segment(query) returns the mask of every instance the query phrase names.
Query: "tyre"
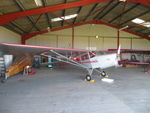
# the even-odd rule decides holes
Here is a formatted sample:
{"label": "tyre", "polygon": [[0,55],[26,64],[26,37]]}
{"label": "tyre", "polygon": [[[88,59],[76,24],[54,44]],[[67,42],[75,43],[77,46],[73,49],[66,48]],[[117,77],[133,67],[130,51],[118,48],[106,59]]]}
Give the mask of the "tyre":
{"label": "tyre", "polygon": [[106,72],[104,71],[100,74],[104,77],[106,76]]}
{"label": "tyre", "polygon": [[89,81],[91,80],[91,76],[90,75],[86,75],[86,80]]}

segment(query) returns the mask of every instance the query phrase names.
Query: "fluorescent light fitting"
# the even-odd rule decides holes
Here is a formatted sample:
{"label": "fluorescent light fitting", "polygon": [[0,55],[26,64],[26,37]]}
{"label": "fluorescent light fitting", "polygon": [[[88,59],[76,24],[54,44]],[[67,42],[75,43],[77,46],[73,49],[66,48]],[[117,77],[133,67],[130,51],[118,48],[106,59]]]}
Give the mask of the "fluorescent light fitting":
{"label": "fluorescent light fitting", "polygon": [[138,24],[144,23],[145,21],[141,19],[137,18],[135,19],[133,19],[132,22]]}
{"label": "fluorescent light fitting", "polygon": [[121,2],[126,2],[126,0],[118,0]]}
{"label": "fluorescent light fitting", "polygon": [[74,14],[70,15],[59,17],[51,19],[52,22],[55,22],[65,20],[71,19],[77,17],[78,14]]}
{"label": "fluorescent light fitting", "polygon": [[43,5],[41,0],[34,0],[37,6],[42,6]]}
{"label": "fluorescent light fitting", "polygon": [[96,38],[99,38],[98,34],[97,36],[96,34]]}

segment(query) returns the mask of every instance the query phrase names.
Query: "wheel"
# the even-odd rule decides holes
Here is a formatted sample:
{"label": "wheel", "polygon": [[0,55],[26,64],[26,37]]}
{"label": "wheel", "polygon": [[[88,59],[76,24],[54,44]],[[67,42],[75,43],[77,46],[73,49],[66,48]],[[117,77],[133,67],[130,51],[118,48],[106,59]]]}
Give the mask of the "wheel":
{"label": "wheel", "polygon": [[90,75],[86,75],[86,80],[89,81],[91,80],[91,76]]}
{"label": "wheel", "polygon": [[106,76],[106,72],[104,71],[100,74],[104,77]]}

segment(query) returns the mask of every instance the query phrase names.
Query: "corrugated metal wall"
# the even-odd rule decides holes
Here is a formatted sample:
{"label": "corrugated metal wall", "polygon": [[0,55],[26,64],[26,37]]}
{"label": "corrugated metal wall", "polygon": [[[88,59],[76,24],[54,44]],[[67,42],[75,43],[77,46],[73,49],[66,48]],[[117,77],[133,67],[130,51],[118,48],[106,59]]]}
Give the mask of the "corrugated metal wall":
{"label": "corrugated metal wall", "polygon": [[[112,28],[104,25],[93,25],[87,24],[89,25],[78,26],[80,27],[75,27],[75,35],[74,44],[74,48],[83,49],[90,49],[88,48],[94,49],[101,50],[105,49],[116,48],[117,44],[117,29]],[[67,48],[71,48],[72,46],[72,30],[70,29],[59,30],[61,31],[50,32],[45,34],[39,35],[30,39],[26,41],[26,44],[42,45],[60,47]],[[145,39],[141,39],[138,37],[134,35],[121,31],[120,34],[121,39],[120,42],[122,48],[127,49],[132,49],[130,48],[137,49],[150,49],[150,41],[149,41]],[[95,35],[96,37],[97,34],[99,37],[100,38],[96,39]]]}
{"label": "corrugated metal wall", "polygon": [[0,27],[0,42],[13,43],[18,43],[19,44],[20,43],[20,39],[22,39],[19,37],[21,36],[3,27]]}

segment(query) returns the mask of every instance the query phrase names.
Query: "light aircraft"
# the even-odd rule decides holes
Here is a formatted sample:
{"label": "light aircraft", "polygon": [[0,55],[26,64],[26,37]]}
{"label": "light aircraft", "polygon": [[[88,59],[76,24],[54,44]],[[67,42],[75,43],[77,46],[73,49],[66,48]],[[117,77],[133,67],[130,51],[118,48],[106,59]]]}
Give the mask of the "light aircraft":
{"label": "light aircraft", "polygon": [[[138,65],[144,68],[144,72],[147,73],[150,68],[150,50],[146,49],[148,50],[134,49],[122,49],[121,48],[120,53],[121,51],[122,61],[120,61],[120,64],[133,64]],[[109,50],[112,51],[116,51],[116,49],[109,49],[108,52]]]}
{"label": "light aircraft", "polygon": [[[15,54],[24,55],[28,54],[31,56],[36,55],[40,55],[53,58],[54,59],[61,62],[67,63],[73,65],[78,66],[87,70],[86,80],[89,81],[92,79],[92,74],[94,70],[98,72],[104,77],[106,77],[106,73],[102,70],[113,66],[118,66],[118,62],[120,59],[120,46],[117,51],[118,52],[106,54],[98,54],[97,55],[98,51],[93,51],[78,49],[73,49],[61,48],[42,46],[26,45],[14,44],[4,43],[0,43],[0,51],[4,54],[12,54],[18,56]],[[10,72],[7,72],[6,77],[7,78],[12,75],[7,74]],[[10,67],[7,71],[12,70],[10,65]],[[13,69],[15,70],[14,67]],[[22,66],[21,64],[20,66]]]}

